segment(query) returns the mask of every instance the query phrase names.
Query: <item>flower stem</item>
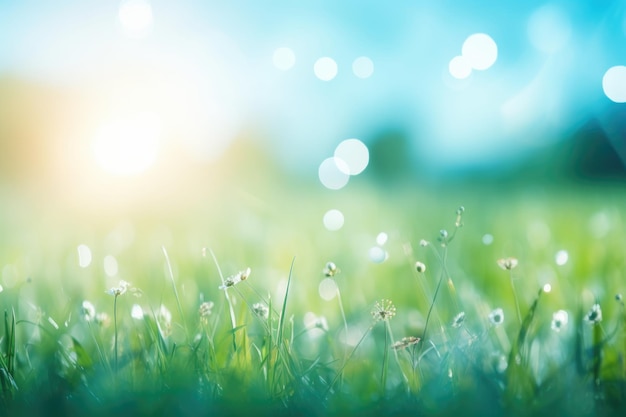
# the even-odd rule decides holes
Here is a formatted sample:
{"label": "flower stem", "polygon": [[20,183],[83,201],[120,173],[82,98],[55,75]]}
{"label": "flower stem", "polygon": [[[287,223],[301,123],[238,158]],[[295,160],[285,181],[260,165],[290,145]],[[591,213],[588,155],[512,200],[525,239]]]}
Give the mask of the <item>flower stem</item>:
{"label": "flower stem", "polygon": [[114,301],[114,367],[115,373],[117,376],[118,368],[118,341],[117,320],[117,300],[118,296],[116,295],[115,294]]}

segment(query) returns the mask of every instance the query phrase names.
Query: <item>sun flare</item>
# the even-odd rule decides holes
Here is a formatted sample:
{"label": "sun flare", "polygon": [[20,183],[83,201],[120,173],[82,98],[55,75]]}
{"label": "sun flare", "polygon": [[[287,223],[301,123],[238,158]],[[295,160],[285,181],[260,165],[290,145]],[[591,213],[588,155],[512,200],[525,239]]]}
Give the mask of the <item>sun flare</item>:
{"label": "sun flare", "polygon": [[110,174],[121,176],[127,176],[136,175],[146,171],[155,163],[158,154],[161,131],[159,122],[155,115],[148,113],[140,113],[132,116],[111,121],[102,125],[93,137],[92,150],[96,161],[103,170]]}

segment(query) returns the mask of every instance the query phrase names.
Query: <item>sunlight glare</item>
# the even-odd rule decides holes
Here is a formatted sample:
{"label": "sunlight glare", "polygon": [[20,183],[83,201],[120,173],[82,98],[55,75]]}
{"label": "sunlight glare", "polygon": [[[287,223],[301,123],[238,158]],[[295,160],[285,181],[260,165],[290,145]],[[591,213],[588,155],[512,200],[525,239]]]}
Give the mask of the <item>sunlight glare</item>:
{"label": "sunlight glare", "polygon": [[103,170],[110,174],[121,176],[137,175],[147,170],[155,163],[158,151],[161,132],[159,120],[152,114],[142,113],[132,117],[116,120],[103,125],[96,133],[92,142],[92,151],[97,162]]}
{"label": "sunlight glare", "polygon": [[485,70],[491,67],[496,62],[498,53],[497,46],[494,40],[489,35],[482,33],[477,33],[468,37],[463,44],[462,49],[462,55],[469,63],[472,68],[478,70]]}
{"label": "sunlight glare", "polygon": [[127,34],[134,37],[141,37],[146,35],[149,31],[153,22],[153,16],[151,4],[148,0],[124,0],[120,5],[118,14],[118,18],[124,29]]}

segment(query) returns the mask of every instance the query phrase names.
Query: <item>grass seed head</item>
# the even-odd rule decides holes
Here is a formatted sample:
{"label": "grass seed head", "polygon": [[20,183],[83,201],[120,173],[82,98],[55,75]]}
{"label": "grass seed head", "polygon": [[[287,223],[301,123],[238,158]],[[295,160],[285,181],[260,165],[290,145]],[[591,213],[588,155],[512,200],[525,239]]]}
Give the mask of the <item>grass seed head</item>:
{"label": "grass seed head", "polygon": [[325,277],[334,277],[338,272],[339,274],[339,270],[334,262],[327,262],[325,268],[323,269],[323,273]]}
{"label": "grass seed head", "polygon": [[515,268],[518,264],[518,260],[516,258],[512,257],[508,257],[506,258],[502,258],[497,260],[497,263],[500,268],[504,270],[511,270]]}
{"label": "grass seed head", "polygon": [[255,314],[262,319],[267,319],[269,315],[269,308],[263,303],[256,303],[252,305],[252,309]]}
{"label": "grass seed head", "polygon": [[454,317],[452,323],[452,327],[457,328],[461,326],[465,319],[465,312],[460,312]]}
{"label": "grass seed head", "polygon": [[400,341],[396,341],[391,347],[392,349],[397,350],[404,349],[416,344],[421,340],[419,337],[409,336],[407,337],[403,337]]}
{"label": "grass seed head", "polygon": [[396,315],[396,308],[393,304],[391,300],[387,299],[383,299],[376,302],[372,311],[371,312],[372,316],[376,322],[381,321],[387,321]]}
{"label": "grass seed head", "polygon": [[564,310],[558,310],[557,312],[553,313],[553,318],[551,324],[551,329],[555,331],[556,332],[560,332],[560,330],[566,326],[568,322],[568,313]]}
{"label": "grass seed head", "polygon": [[504,319],[504,314],[502,308],[495,308],[497,309],[492,310],[489,315],[488,317],[490,322],[495,326],[497,326],[503,323]]}
{"label": "grass seed head", "polygon": [[593,305],[591,309],[585,317],[585,319],[589,324],[594,325],[602,321],[602,313],[600,305],[597,303]]}

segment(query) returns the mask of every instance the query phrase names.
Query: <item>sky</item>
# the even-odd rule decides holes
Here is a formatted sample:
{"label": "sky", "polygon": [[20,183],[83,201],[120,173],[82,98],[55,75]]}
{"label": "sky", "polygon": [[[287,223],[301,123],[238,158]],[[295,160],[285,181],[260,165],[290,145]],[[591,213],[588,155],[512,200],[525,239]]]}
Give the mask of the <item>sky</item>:
{"label": "sky", "polygon": [[[254,130],[272,153],[287,166],[315,170],[344,139],[357,138],[367,144],[385,129],[400,129],[409,135],[415,158],[437,169],[507,161],[568,136],[590,119],[625,104],[626,74],[620,69],[626,65],[626,2],[618,0],[525,1],[377,0],[174,1],[162,0],[0,0],[0,76],[16,76],[24,80],[81,91],[95,102],[103,125],[94,125],[91,141],[130,123],[132,130],[152,116],[166,136],[195,158],[210,160],[219,156],[237,135]],[[489,61],[485,64],[468,64],[472,47],[463,45],[474,34],[485,34],[492,44],[478,45],[476,53]],[[149,18],[121,12],[130,5],[149,5]],[[141,113],[141,122],[120,122],[120,114]]]}

